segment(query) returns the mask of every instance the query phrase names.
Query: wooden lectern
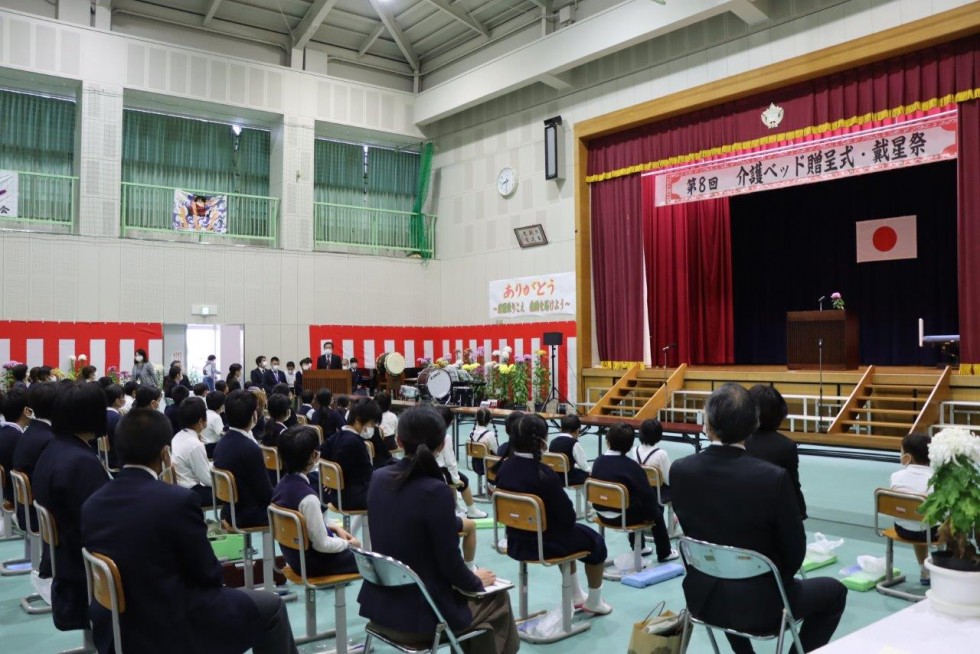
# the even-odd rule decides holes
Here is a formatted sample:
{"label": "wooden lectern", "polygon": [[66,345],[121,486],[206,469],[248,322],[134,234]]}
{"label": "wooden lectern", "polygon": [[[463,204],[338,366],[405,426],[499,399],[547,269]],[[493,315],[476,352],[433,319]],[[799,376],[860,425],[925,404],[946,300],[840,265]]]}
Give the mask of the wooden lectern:
{"label": "wooden lectern", "polygon": [[325,388],[331,391],[334,396],[342,394],[350,394],[352,387],[352,376],[349,370],[336,370],[328,369],[326,370],[312,370],[308,371],[303,374],[303,389],[312,391],[315,395],[320,389]]}
{"label": "wooden lectern", "polygon": [[859,365],[859,320],[855,313],[844,310],[828,310],[824,311],[809,311],[787,312],[787,368],[792,369],[818,369],[820,358],[819,340],[823,339],[823,369],[836,370],[857,369]]}

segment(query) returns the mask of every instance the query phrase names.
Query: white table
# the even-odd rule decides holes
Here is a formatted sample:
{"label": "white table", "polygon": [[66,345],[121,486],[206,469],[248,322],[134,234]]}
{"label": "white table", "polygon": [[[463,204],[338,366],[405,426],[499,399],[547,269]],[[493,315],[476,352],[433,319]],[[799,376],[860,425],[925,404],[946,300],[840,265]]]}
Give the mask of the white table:
{"label": "white table", "polygon": [[978,651],[980,640],[980,618],[957,618],[936,611],[929,600],[925,599],[902,610],[816,650],[820,654],[934,654],[938,652],[963,653]]}

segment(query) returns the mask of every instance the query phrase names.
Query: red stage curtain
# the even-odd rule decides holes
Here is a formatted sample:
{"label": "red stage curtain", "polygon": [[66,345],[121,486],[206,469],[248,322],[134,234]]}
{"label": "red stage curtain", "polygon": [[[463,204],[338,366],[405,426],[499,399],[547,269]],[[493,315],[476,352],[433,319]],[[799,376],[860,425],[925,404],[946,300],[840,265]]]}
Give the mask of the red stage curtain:
{"label": "red stage curtain", "polygon": [[[643,250],[638,245],[642,238],[642,202],[639,176],[628,176],[591,187],[591,199],[593,288],[595,303],[596,339],[600,359],[604,361],[643,361],[643,314],[645,303],[643,288]],[[577,283],[588,283],[587,279]]]}
{"label": "red stage curtain", "polygon": [[980,101],[975,100],[959,104],[958,139],[958,176],[957,183],[958,205],[958,223],[957,227],[960,345],[961,360],[965,363],[980,363]]}
{"label": "red stage curtain", "polygon": [[668,363],[717,364],[734,364],[733,296],[729,200],[725,198],[657,207],[654,200],[655,176],[642,177],[644,229],[644,248],[647,265],[647,307],[650,324],[651,349],[657,362],[662,360],[661,349],[672,342],[678,345],[668,356]]}
{"label": "red stage curtain", "polygon": [[[695,153],[736,143],[742,143],[853,117],[879,113],[937,98],[945,100],[939,105],[965,99],[955,97],[958,92],[980,89],[980,39],[978,35],[787,87],[726,103],[598,139],[589,143],[587,174],[594,175]],[[785,109],[784,121],[772,131],[763,125],[759,116],[771,101]],[[792,135],[784,141],[747,147],[742,151],[751,151],[791,142],[803,135]],[[889,114],[874,116],[870,125],[888,124],[893,121]],[[923,106],[920,113],[938,110],[939,106]],[[851,131],[847,126],[830,133]]]}

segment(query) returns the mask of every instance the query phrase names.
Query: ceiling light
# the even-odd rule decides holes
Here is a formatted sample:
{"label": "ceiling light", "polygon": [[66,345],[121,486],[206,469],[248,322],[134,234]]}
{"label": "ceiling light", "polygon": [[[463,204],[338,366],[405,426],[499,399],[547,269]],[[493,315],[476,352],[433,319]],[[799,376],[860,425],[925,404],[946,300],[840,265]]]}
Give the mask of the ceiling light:
{"label": "ceiling light", "polygon": [[232,130],[235,136],[239,136],[241,134],[242,130],[242,126],[238,124],[234,124],[233,126],[232,124]]}

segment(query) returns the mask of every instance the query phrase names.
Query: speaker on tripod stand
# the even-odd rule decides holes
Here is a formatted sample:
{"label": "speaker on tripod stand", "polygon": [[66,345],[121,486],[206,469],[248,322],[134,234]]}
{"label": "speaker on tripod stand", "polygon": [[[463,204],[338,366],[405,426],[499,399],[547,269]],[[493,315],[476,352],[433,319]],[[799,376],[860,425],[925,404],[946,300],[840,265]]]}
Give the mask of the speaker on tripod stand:
{"label": "speaker on tripod stand", "polygon": [[550,361],[552,386],[544,404],[544,408],[545,412],[554,413],[565,413],[565,405],[571,404],[566,397],[562,395],[557,386],[556,367],[556,359],[557,347],[563,345],[563,332],[544,332],[542,341],[544,345],[550,347]]}

